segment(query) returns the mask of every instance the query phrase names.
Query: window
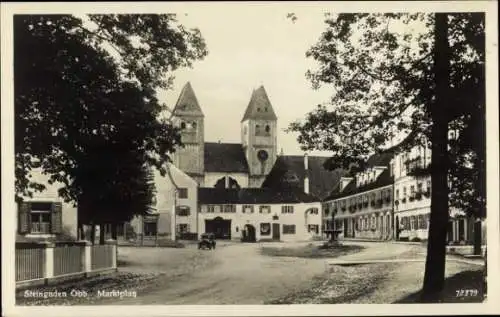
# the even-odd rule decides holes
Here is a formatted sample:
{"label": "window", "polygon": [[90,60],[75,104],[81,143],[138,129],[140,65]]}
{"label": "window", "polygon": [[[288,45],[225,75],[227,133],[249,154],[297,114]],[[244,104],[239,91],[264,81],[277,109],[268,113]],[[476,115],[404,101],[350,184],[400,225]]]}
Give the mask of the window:
{"label": "window", "polygon": [[270,206],[260,206],[260,208],[259,212],[262,213],[269,213],[267,214],[271,213],[271,209]]}
{"label": "window", "polygon": [[255,135],[260,135],[261,133],[260,127],[261,126],[257,125],[255,127]]}
{"label": "window", "polygon": [[308,233],[312,233],[319,234],[319,225],[311,224],[309,225],[308,226]]}
{"label": "window", "polygon": [[157,232],[157,222],[145,222],[144,225],[144,235],[149,237],[154,236],[156,236]]}
{"label": "window", "polygon": [[261,235],[270,235],[271,233],[271,227],[270,223],[261,223],[260,226],[260,231]]}
{"label": "window", "polygon": [[178,191],[178,196],[180,199],[184,199],[188,198],[188,189],[186,188],[179,188]]}
{"label": "window", "polygon": [[21,202],[18,207],[19,218],[18,231],[24,234],[28,233],[37,234],[56,234],[61,232],[62,228],[62,204],[58,202]]}
{"label": "window", "polygon": [[288,213],[290,214],[294,212],[294,210],[293,206],[289,205],[284,205],[286,206],[282,206],[282,213]]}
{"label": "window", "polygon": [[234,205],[224,205],[223,208],[223,212],[226,213],[232,213],[236,212],[236,206]]}
{"label": "window", "polygon": [[177,224],[176,229],[177,229],[177,233],[185,233],[189,232],[189,224]]}
{"label": "window", "polygon": [[295,234],[296,230],[295,229],[295,225],[283,225],[283,234]]}
{"label": "window", "polygon": [[185,122],[181,122],[181,129],[185,129],[186,127],[186,123]]}
{"label": "window", "polygon": [[410,219],[410,228],[408,229],[412,230],[415,230],[416,228],[416,218],[415,216],[411,216]]}
{"label": "window", "polygon": [[176,214],[179,216],[189,216],[190,214],[190,210],[189,206],[177,206],[176,210]]}
{"label": "window", "polygon": [[266,124],[265,129],[266,134],[270,134],[270,127],[271,126],[267,125]]}
{"label": "window", "polygon": [[406,198],[407,194],[407,192],[406,187],[403,187],[403,198]]}
{"label": "window", "polygon": [[423,184],[419,182],[417,185],[417,191],[418,193],[422,193],[423,191]]}
{"label": "window", "polygon": [[215,211],[215,205],[208,205],[207,208],[208,208],[207,212],[210,213],[214,213]]}
{"label": "window", "polygon": [[242,212],[245,213],[253,213],[254,211],[253,205],[243,205]]}
{"label": "window", "polygon": [[307,213],[315,215],[319,214],[319,212],[318,208],[310,208],[305,212]]}
{"label": "window", "polygon": [[396,200],[399,200],[399,189],[397,189],[396,192]]}

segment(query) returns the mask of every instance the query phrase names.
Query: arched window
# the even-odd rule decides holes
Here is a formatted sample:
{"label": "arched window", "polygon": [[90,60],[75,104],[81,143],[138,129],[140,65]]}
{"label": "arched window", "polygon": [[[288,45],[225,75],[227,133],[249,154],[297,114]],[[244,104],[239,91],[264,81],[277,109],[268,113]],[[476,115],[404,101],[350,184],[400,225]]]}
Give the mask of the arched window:
{"label": "arched window", "polygon": [[196,130],[197,124],[196,122],[192,122],[191,126],[194,130],[195,128]]}
{"label": "arched window", "polygon": [[270,132],[270,127],[271,126],[267,125],[266,124],[265,129],[266,134],[269,134]]}
{"label": "arched window", "polygon": [[180,124],[181,128],[181,129],[185,129],[186,127],[186,123],[185,122],[181,122],[181,126]]}
{"label": "arched window", "polygon": [[259,124],[258,126],[257,124],[255,127],[255,135],[259,135],[261,133],[260,128]]}

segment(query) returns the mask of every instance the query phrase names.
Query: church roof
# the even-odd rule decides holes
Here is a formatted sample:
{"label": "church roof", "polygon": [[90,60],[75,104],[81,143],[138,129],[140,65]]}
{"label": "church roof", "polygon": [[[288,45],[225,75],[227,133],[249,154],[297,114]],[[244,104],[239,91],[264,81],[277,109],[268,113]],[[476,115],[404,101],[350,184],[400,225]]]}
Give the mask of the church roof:
{"label": "church roof", "polygon": [[241,144],[231,143],[216,143],[206,142],[204,145],[204,164],[205,172],[224,172],[245,173],[249,172],[248,164],[246,158],[245,153]]}
{"label": "church roof", "polygon": [[204,116],[193,89],[190,83],[191,82],[187,82],[183,88],[180,94],[173,111],[173,112],[176,115]]}
{"label": "church roof", "polygon": [[274,111],[268,96],[263,85],[256,90],[253,91],[250,101],[247,107],[243,117],[241,121],[244,121],[248,119],[273,120],[277,120],[277,117]]}
{"label": "church roof", "polygon": [[[275,164],[263,183],[262,187],[278,189],[283,188],[296,188],[304,191],[304,179],[306,175],[306,171],[304,165],[304,156],[283,155],[278,157]],[[326,170],[323,166],[328,157],[316,156],[308,156],[309,193],[317,197],[323,198],[329,195],[332,190],[338,185],[341,177],[347,173],[343,170],[339,169],[332,171]]]}
{"label": "church roof", "polygon": [[250,188],[234,189],[204,188],[200,187],[198,190],[198,200],[199,204],[268,204],[291,203],[300,203],[319,202],[318,198],[298,190],[284,190],[280,191],[267,188]]}

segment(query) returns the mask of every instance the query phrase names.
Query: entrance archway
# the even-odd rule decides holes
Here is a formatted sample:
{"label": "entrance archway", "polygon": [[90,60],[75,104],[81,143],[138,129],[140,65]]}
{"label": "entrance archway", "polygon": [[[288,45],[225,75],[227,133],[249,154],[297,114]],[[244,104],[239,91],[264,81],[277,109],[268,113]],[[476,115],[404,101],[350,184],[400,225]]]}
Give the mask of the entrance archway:
{"label": "entrance archway", "polygon": [[256,242],[256,231],[254,226],[252,225],[246,224],[242,232],[242,242]]}
{"label": "entrance archway", "polygon": [[205,220],[205,231],[208,233],[213,233],[216,239],[231,239],[231,220],[226,220],[221,217],[215,217],[214,219],[210,220]]}

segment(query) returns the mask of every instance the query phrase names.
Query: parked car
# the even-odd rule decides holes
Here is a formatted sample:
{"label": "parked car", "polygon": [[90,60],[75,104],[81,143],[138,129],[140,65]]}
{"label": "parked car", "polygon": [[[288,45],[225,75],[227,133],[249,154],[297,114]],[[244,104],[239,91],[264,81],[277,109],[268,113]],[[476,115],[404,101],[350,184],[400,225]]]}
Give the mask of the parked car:
{"label": "parked car", "polygon": [[213,233],[205,233],[201,235],[201,238],[198,244],[198,249],[214,249],[216,248],[216,244],[215,237]]}

